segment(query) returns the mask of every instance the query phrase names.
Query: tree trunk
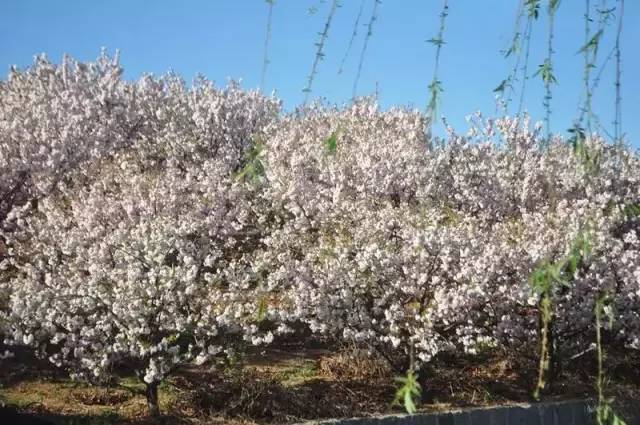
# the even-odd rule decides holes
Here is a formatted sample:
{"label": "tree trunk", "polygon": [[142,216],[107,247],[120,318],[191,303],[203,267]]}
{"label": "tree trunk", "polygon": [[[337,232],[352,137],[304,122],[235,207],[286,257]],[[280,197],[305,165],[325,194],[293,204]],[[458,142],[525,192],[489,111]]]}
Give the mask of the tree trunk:
{"label": "tree trunk", "polygon": [[146,385],[145,393],[150,416],[154,417],[158,417],[160,414],[158,399],[158,382],[153,382]]}
{"label": "tree trunk", "polygon": [[556,342],[554,336],[554,320],[552,303],[549,293],[544,293],[539,304],[540,315],[539,320],[539,361],[538,378],[533,393],[533,399],[539,400],[543,392],[547,391],[553,380],[558,369],[556,353]]}
{"label": "tree trunk", "polygon": [[554,384],[558,379],[561,373],[561,369],[562,365],[561,361],[562,359],[560,355],[558,346],[559,342],[556,336],[555,327],[554,328],[555,322],[550,323],[549,336],[550,336],[549,359],[550,357],[549,384],[550,386]]}

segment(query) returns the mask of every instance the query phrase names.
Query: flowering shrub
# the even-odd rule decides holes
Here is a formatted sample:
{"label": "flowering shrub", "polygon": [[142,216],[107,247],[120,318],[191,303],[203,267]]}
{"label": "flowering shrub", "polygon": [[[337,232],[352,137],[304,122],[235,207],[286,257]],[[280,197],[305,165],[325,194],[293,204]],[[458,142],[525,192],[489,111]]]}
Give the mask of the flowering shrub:
{"label": "flowering shrub", "polygon": [[[443,352],[461,349],[471,354],[492,346],[518,350],[540,337],[541,292],[532,290],[531,273],[566,258],[577,258],[569,269],[562,269],[562,283],[544,291],[554,337],[560,353],[582,350],[592,339],[594,304],[606,292],[616,319],[607,331],[630,347],[640,348],[640,158],[631,148],[608,145],[596,137],[572,145],[559,138],[544,142],[528,122],[507,118],[488,122],[463,136],[451,132],[443,143],[427,143],[423,114],[401,108],[382,112],[366,98],[342,109],[314,106],[281,117],[278,100],[242,90],[234,83],[221,90],[200,77],[190,88],[177,76],[144,76],[135,82],[123,81],[117,61],[104,55],[91,65],[65,59],[59,67],[40,57],[28,71],[12,70],[8,80],[0,83],[0,289],[0,324],[9,344],[25,344],[78,377],[102,380],[121,364],[134,369],[146,384],[150,411],[157,413],[157,386],[161,380],[186,362],[204,363],[216,356],[230,355],[243,343],[263,344],[300,322],[316,333],[342,338],[379,351],[398,369],[413,371]],[[589,255],[570,256],[579,235],[589,234]]]}
{"label": "flowering shrub", "polygon": [[[267,238],[266,258],[272,287],[285,288],[293,317],[303,319],[315,331],[332,333],[363,343],[403,348],[415,347],[424,361],[428,360],[442,349],[451,345],[450,334],[454,323],[465,320],[466,306],[476,304],[475,282],[462,282],[456,274],[460,267],[482,245],[469,243],[469,233],[474,233],[474,219],[452,217],[453,211],[432,209],[427,201],[432,184],[423,132],[423,119],[419,114],[401,110],[379,113],[371,103],[358,103],[346,111],[311,111],[307,116],[285,119],[273,132],[264,155],[269,197],[273,198],[272,204],[287,218]],[[449,291],[456,286],[457,297]]]}
{"label": "flowering shrub", "polygon": [[[48,88],[40,109],[22,101],[20,96],[7,97],[2,119],[10,129],[25,125],[22,114],[12,114],[16,110],[33,114],[29,119],[44,125],[33,138],[17,144],[11,137],[1,144],[8,176],[21,165],[30,182],[3,221],[3,235],[8,256],[1,264],[7,297],[4,317],[8,343],[30,345],[56,365],[68,367],[78,378],[106,379],[114,367],[122,364],[135,369],[146,385],[151,412],[157,413],[157,386],[176,366],[191,361],[201,364],[218,354],[233,354],[234,347],[246,340],[255,344],[269,342],[273,337],[264,323],[271,313],[255,317],[256,284],[250,260],[261,235],[254,211],[255,193],[235,177],[261,128],[278,116],[278,101],[242,91],[235,83],[220,91],[201,78],[190,90],[175,76],[158,79],[143,77],[139,83],[112,82],[124,93],[130,93],[121,108],[132,112],[113,119],[112,128],[125,128],[131,115],[138,116],[136,130],[118,143],[114,133],[105,131],[100,117],[90,118],[96,125],[83,127],[57,105],[71,95]],[[14,70],[5,90],[37,91],[54,76],[64,88],[66,79],[80,81],[77,96],[98,90],[107,59],[103,56],[96,65],[78,65],[72,75],[58,68],[40,59],[23,75]],[[68,140],[60,141],[45,129],[57,122],[69,124]],[[83,106],[101,111],[106,107],[101,94],[86,95]],[[85,145],[94,138],[94,127],[106,132],[99,152]],[[46,150],[40,164],[39,151],[62,142],[63,159]],[[82,79],[85,71],[97,67],[98,81]],[[25,87],[14,87],[25,79]],[[62,161],[71,165],[63,170]]]}
{"label": "flowering shrub", "polygon": [[[605,145],[601,139],[590,140],[579,151],[558,137],[544,147],[536,129],[510,118],[487,123],[487,127],[463,137],[451,134],[449,140],[429,150],[422,137],[423,122],[419,114],[400,110],[378,112],[373,104],[364,101],[343,110],[311,110],[301,116],[286,117],[272,129],[264,155],[269,203],[285,218],[266,238],[265,262],[269,264],[271,286],[284,289],[292,317],[305,321],[313,331],[337,335],[404,356],[404,368],[429,360],[443,350],[461,349],[473,353],[485,346],[525,344],[537,338],[539,295],[531,290],[530,277],[536,265],[565,257],[578,234],[588,227],[593,233],[593,255],[581,263],[570,286],[556,289],[557,317],[554,325],[565,350],[587,343],[598,291],[616,293],[616,310],[621,316],[619,338],[636,345],[640,261],[637,255],[637,219],[624,214],[625,205],[637,205],[640,195],[638,156],[625,147]],[[598,160],[589,162],[580,153],[588,150]]]}

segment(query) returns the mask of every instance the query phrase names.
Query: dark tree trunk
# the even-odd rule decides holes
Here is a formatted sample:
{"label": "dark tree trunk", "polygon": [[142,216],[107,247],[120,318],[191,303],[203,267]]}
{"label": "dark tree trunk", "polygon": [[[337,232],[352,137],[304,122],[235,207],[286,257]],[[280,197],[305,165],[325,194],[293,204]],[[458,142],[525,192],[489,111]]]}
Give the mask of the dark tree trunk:
{"label": "dark tree trunk", "polygon": [[158,417],[160,414],[158,399],[158,382],[153,382],[146,385],[145,393],[150,416],[154,417]]}

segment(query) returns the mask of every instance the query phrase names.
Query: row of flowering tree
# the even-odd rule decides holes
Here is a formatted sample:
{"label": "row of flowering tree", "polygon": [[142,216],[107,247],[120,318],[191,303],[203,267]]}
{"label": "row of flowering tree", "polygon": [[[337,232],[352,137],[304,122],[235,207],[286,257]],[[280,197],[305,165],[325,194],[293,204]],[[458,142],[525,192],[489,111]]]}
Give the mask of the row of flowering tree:
{"label": "row of flowering tree", "polygon": [[612,340],[638,350],[640,342],[640,156],[622,144],[608,145],[596,136],[572,145],[560,138],[544,139],[535,125],[509,118],[485,121],[463,136],[450,131],[447,141],[427,141],[424,113],[404,109],[380,110],[367,98],[340,109],[315,105],[284,115],[277,99],[231,85],[221,89],[201,78],[188,87],[177,75],[126,81],[117,60],[103,54],[95,63],[80,63],[66,57],[58,66],[41,57],[26,71],[14,70],[0,85],[0,328],[7,345],[25,345],[82,380],[104,381],[123,366],[134,370],[145,384],[150,413],[158,414],[158,384],[176,369],[190,363],[203,364],[234,353],[242,344],[267,344],[301,326],[322,335],[351,341],[381,353],[397,370],[416,372],[425,383],[424,366],[445,351],[475,352],[496,346],[513,353],[550,338],[554,363],[589,348],[594,336],[593,309],[604,293],[615,320],[607,328]]}

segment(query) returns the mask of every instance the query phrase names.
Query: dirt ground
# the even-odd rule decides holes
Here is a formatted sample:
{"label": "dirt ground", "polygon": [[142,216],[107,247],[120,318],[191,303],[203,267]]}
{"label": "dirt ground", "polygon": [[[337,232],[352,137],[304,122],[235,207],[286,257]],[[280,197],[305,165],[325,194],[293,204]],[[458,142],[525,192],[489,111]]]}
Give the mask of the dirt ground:
{"label": "dirt ground", "polygon": [[[234,367],[202,368],[185,368],[161,385],[160,400],[163,417],[155,422],[147,417],[145,400],[141,392],[143,387],[137,378],[125,375],[108,386],[95,386],[71,381],[63,371],[53,369],[48,363],[35,359],[25,352],[18,352],[15,358],[0,362],[0,413],[0,423],[31,424],[137,424],[225,424],[236,425],[290,423],[311,419],[363,416],[382,413],[401,412],[403,407],[391,405],[395,392],[394,372],[382,359],[366,352],[353,349],[334,349],[291,345],[251,354]],[[535,378],[535,355],[510,358],[499,351],[472,357],[450,356],[438,360],[427,372],[432,376],[424,390],[424,402],[418,407],[422,411],[442,410],[454,407],[475,406],[531,401],[531,391]],[[640,399],[640,354],[626,351],[611,351],[608,357],[609,395],[615,396],[622,411],[626,404]],[[594,397],[595,360],[589,353],[564,365],[559,378],[546,396],[546,400]]]}

